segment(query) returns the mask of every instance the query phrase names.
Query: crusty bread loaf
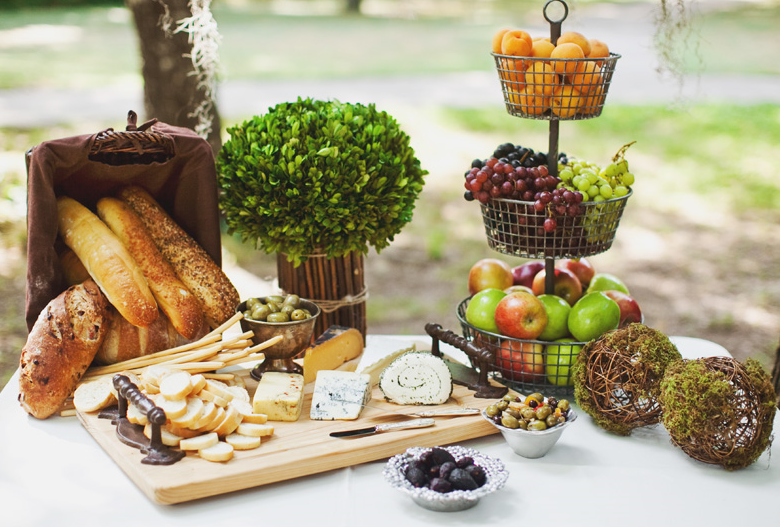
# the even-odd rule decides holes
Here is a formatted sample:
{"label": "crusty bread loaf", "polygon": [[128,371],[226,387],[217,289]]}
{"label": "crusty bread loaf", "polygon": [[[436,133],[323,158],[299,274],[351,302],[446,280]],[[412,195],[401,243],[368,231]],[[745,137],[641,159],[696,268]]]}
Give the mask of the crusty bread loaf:
{"label": "crusty bread loaf", "polygon": [[139,265],[159,307],[180,334],[187,339],[193,339],[202,325],[204,315],[198,300],[178,277],[171,265],[162,255],[140,218],[124,201],[110,197],[106,197],[99,200],[97,204],[98,215],[119,238]]}
{"label": "crusty bread loaf", "polygon": [[59,259],[67,285],[70,286],[79,284],[90,278],[89,273],[76,255],[72,250],[68,249],[59,255]]}
{"label": "crusty bread loaf", "polygon": [[[106,336],[94,359],[97,364],[107,365],[150,354],[185,344],[191,341],[180,335],[165,315],[161,312],[156,320],[146,327],[140,327],[132,325],[113,308],[109,308]],[[208,332],[209,328],[203,316],[192,340],[200,338]]]}
{"label": "crusty bread loaf", "polygon": [[92,361],[106,334],[108,302],[94,281],[88,280],[83,283],[71,287],[51,301],[41,312],[29,335],[20,357],[19,400],[23,408],[36,418],[44,419],[56,412],[73,392],[82,376]]}
{"label": "crusty bread loaf", "polygon": [[240,300],[238,292],[222,270],[209,256],[164,210],[147,191],[137,186],[129,186],[121,189],[119,195],[141,218],[164,257],[170,262],[179,277],[198,299],[210,325],[216,327],[229,319],[233,315]]}
{"label": "crusty bread loaf", "polygon": [[109,302],[131,323],[138,326],[147,326],[157,318],[159,312],[153,296],[139,267],[123,244],[101,220],[87,208],[71,198],[62,196],[57,199],[59,233],[64,242],[79,258],[90,275],[107,297]]}

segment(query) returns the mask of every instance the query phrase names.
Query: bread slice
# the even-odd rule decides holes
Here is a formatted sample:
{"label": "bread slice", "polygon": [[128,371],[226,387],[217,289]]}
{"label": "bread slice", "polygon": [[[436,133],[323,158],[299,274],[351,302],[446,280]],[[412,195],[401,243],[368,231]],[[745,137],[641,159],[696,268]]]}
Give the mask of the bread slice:
{"label": "bread slice", "polygon": [[74,405],[76,409],[81,412],[95,412],[101,410],[117,401],[114,392],[111,379],[107,376],[93,381],[84,383],[78,386],[74,393]]}
{"label": "bread slice", "polygon": [[173,400],[185,400],[192,390],[191,377],[190,373],[186,371],[177,371],[159,378],[159,384],[160,392],[166,399]]}
{"label": "bread slice", "polygon": [[189,427],[198,421],[203,414],[204,404],[200,398],[196,397],[189,397],[187,400],[187,410],[184,415],[177,419],[172,419],[171,423],[178,427],[185,428]]}
{"label": "bread slice", "polygon": [[216,462],[223,462],[228,461],[233,458],[234,447],[228,443],[222,442],[219,442],[205,449],[199,450],[199,456],[209,461]]}
{"label": "bread slice", "polygon": [[211,432],[211,433],[202,434],[192,438],[186,439],[182,439],[179,444],[179,448],[182,450],[202,450],[217,444],[219,439],[216,433]]}
{"label": "bread slice", "polygon": [[274,432],[274,426],[269,424],[242,423],[237,427],[236,432],[240,434],[252,437],[264,437],[271,436]]}
{"label": "bread slice", "polygon": [[257,448],[261,445],[261,437],[254,437],[243,435],[239,433],[232,433],[225,438],[225,442],[233,446],[235,450],[251,450]]}

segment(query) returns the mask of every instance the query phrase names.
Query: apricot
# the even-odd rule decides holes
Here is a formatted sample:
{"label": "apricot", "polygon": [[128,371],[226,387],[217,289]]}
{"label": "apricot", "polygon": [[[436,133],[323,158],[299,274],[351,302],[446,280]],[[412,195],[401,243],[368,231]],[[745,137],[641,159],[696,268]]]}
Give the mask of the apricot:
{"label": "apricot", "polygon": [[557,45],[560,45],[564,43],[573,43],[577,45],[582,49],[584,56],[588,56],[591,51],[591,46],[588,39],[580,33],[572,31],[568,31],[561,34],[557,41]]}
{"label": "apricot", "polygon": [[549,58],[555,46],[548,41],[550,40],[544,40],[538,39],[533,42],[532,47],[532,56],[538,58]]}
{"label": "apricot", "polygon": [[547,111],[550,107],[550,98],[540,94],[535,93],[532,89],[526,86],[526,90],[518,93],[514,92],[511,95],[511,99],[512,103],[519,107],[520,111],[529,115],[541,115]]}
{"label": "apricot", "polygon": [[590,53],[585,56],[591,58],[604,58],[609,57],[609,49],[607,44],[599,40],[595,39],[589,39],[590,49]]}
{"label": "apricot", "polygon": [[557,77],[552,66],[544,61],[534,61],[525,72],[524,79],[527,90],[533,90],[534,93],[546,96],[551,96],[557,84]]}
{"label": "apricot", "polygon": [[522,91],[525,85],[524,76],[525,64],[524,60],[502,58],[500,61],[500,65],[499,74],[502,81],[509,84],[509,89],[516,91]]}
{"label": "apricot", "polygon": [[527,32],[520,30],[512,30],[506,32],[502,38],[501,51],[503,55],[522,56],[530,56],[532,48],[532,40],[530,36]]}
{"label": "apricot", "polygon": [[501,47],[503,36],[509,31],[508,27],[497,31],[494,35],[492,39],[492,52],[496,54],[501,54],[502,52]]}
{"label": "apricot", "polygon": [[561,118],[571,118],[576,114],[582,102],[580,92],[574,87],[567,85],[560,85],[555,89],[550,101],[550,106],[553,113]]}
{"label": "apricot", "polygon": [[602,78],[599,66],[593,61],[578,62],[575,74],[570,76],[569,80],[570,84],[574,86],[584,95],[591,93],[602,84]]}
{"label": "apricot", "polygon": [[[552,59],[584,59],[584,54],[581,47],[573,43],[564,43],[556,46],[553,50],[550,57]],[[572,75],[576,72],[577,62],[573,60],[553,60],[552,64],[555,72],[560,75]]]}
{"label": "apricot", "polygon": [[580,113],[584,115],[591,115],[595,113],[603,106],[605,98],[602,87],[598,86],[592,90],[588,95],[581,98],[581,103],[579,109]]}

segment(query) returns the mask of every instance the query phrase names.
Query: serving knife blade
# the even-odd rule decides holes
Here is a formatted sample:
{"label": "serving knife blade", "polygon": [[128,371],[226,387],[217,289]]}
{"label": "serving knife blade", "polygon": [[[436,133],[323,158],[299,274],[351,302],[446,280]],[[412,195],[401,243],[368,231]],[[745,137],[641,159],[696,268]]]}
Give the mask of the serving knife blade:
{"label": "serving knife blade", "polygon": [[416,419],[392,423],[388,423],[378,424],[374,426],[365,428],[330,433],[330,437],[339,438],[356,437],[358,436],[369,435],[380,432],[417,428],[423,428],[435,425],[435,420],[431,418]]}

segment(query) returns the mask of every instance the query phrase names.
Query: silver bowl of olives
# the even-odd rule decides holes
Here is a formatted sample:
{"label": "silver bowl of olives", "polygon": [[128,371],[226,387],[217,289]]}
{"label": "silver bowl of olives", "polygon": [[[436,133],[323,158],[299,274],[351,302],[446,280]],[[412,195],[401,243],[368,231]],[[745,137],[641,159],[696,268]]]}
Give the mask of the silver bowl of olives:
{"label": "silver bowl of olives", "polygon": [[316,320],[322,310],[314,303],[293,294],[284,296],[278,295],[250,298],[240,303],[235,310],[243,314],[240,324],[243,332],[252,331],[254,344],[259,344],[279,335],[283,336],[282,340],[264,350],[265,359],[251,370],[252,377],[259,380],[265,371],[272,371],[302,374],[303,368],[292,360],[311,344]]}
{"label": "silver bowl of olives", "polygon": [[499,430],[510,447],[515,453],[523,457],[533,459],[543,457],[556,443],[564,431],[577,417],[568,400],[564,399],[558,400],[553,397],[546,398],[537,392],[526,397],[510,394],[483,410],[481,415]]}
{"label": "silver bowl of olives", "polygon": [[383,472],[385,480],[394,488],[410,496],[415,503],[424,508],[435,511],[446,512],[461,511],[475,506],[481,498],[503,487],[508,478],[508,473],[502,461],[483,454],[475,450],[459,446],[447,447],[413,447],[389,459]]}

